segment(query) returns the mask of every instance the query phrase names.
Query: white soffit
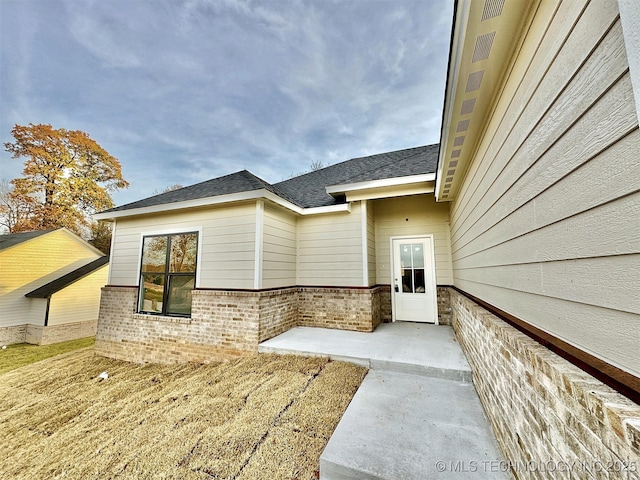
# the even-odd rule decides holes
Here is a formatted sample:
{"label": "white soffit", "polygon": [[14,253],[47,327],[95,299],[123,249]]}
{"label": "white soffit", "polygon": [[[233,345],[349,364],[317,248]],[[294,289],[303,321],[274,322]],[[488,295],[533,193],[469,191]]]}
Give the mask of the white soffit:
{"label": "white soffit", "polygon": [[347,184],[332,185],[326,187],[326,192],[330,195],[345,194],[356,191],[409,185],[418,184],[434,181],[435,179],[435,173],[431,173],[427,174],[415,175],[367,181]]}
{"label": "white soffit", "polygon": [[454,21],[444,106],[443,123],[440,146],[435,193],[437,201],[451,201],[455,198],[493,105],[514,51],[526,29],[524,27],[539,4],[539,0],[457,0]]}

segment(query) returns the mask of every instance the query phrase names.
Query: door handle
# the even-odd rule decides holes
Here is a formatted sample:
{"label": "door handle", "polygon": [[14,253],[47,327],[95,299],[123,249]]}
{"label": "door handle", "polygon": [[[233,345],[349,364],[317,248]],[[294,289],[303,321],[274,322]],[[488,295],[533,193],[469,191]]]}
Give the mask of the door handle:
{"label": "door handle", "polygon": [[399,286],[396,284],[394,288],[395,290],[395,292],[399,292]]}

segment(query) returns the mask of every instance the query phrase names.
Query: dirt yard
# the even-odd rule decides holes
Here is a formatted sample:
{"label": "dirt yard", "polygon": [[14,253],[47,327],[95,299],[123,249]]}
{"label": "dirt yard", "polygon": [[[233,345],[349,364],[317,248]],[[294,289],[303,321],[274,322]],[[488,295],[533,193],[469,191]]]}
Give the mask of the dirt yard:
{"label": "dirt yard", "polygon": [[[346,363],[292,356],[261,355],[231,362],[203,365],[139,365],[98,357],[91,348],[55,357],[0,375],[0,478],[68,478],[72,479],[137,478],[220,479],[318,479],[319,457],[343,413],[366,373],[365,369]],[[99,380],[102,372],[108,372],[107,380]]]}

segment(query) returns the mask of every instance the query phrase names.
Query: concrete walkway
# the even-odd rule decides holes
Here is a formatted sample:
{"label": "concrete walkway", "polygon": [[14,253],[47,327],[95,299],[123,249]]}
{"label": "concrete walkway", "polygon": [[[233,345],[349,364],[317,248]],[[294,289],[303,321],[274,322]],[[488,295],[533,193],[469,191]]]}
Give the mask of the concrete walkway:
{"label": "concrete walkway", "polygon": [[312,356],[323,356],[367,366],[370,370],[342,418],[320,459],[320,479],[325,480],[350,479],[376,479],[393,480],[510,478],[505,464],[487,420],[472,382],[471,370],[460,347],[456,341],[451,327],[412,323],[399,322],[391,324],[382,324],[371,334],[299,326],[261,344],[258,351],[265,353],[291,353]]}

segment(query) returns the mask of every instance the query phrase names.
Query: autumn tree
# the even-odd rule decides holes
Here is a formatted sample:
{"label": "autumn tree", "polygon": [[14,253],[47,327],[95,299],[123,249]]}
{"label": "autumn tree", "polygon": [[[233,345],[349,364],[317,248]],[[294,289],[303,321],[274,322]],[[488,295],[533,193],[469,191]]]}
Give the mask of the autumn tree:
{"label": "autumn tree", "polygon": [[[92,223],[91,214],[115,206],[110,194],[118,189],[128,187],[128,182],[123,179],[119,161],[105,150],[85,132],[62,129],[53,129],[51,125],[31,124],[27,126],[15,125],[11,132],[16,141],[3,144],[6,150],[15,158],[25,158],[22,177],[11,180],[13,188],[9,195],[10,200],[21,207],[26,214],[11,222],[10,231],[16,232],[31,230],[65,227],[85,237],[91,237]],[[6,216],[5,210],[0,210],[1,215]]]}

